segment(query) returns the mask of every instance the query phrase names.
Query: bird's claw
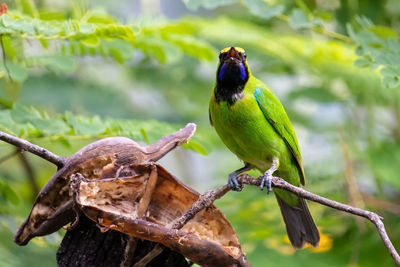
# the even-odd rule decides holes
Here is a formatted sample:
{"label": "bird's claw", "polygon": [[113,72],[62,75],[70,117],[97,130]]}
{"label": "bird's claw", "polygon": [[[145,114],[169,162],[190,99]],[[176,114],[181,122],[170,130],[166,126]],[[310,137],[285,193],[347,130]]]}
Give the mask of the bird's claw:
{"label": "bird's claw", "polygon": [[269,171],[265,172],[261,179],[260,188],[262,190],[263,190],[265,186],[267,189],[267,193],[268,195],[271,191],[272,193],[272,175]]}
{"label": "bird's claw", "polygon": [[236,174],[235,173],[231,173],[229,176],[228,180],[228,184],[227,184],[229,188],[233,191],[237,191],[238,192],[242,191],[243,187],[243,185],[239,184],[237,180]]}

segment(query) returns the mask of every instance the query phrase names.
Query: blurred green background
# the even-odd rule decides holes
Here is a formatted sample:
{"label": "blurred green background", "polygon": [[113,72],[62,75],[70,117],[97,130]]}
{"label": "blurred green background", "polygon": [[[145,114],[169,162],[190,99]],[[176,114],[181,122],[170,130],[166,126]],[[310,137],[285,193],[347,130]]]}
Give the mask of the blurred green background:
{"label": "blurred green background", "polygon": [[[189,144],[170,153],[161,162],[169,171],[200,192],[225,184],[228,173],[242,166],[241,162],[225,148],[208,122],[208,102],[214,82],[219,50],[232,45],[245,48],[252,73],[271,87],[285,107],[294,126],[301,147],[307,180],[307,190],[338,201],[374,211],[383,216],[387,231],[396,248],[400,249],[400,73],[400,43],[396,32],[400,30],[400,2],[396,0],[294,0],[162,0],[106,1],[17,0],[5,2],[10,10],[0,17],[2,60],[0,68],[0,129],[45,147],[62,156],[68,156],[89,142],[107,136],[123,135],[145,143],[150,143],[190,122],[198,124],[197,134]],[[375,228],[370,222],[314,203],[309,203],[314,218],[322,233],[319,249],[308,248],[296,251],[291,248],[275,198],[255,188],[246,187],[241,193],[231,192],[215,203],[226,215],[236,231],[247,257],[254,266],[395,266]],[[56,170],[54,166],[32,155],[16,152],[14,147],[0,143],[0,266],[56,266],[55,253],[63,235],[62,231],[43,238],[36,238],[24,247],[19,247],[12,242],[13,233],[30,211],[35,195]]]}

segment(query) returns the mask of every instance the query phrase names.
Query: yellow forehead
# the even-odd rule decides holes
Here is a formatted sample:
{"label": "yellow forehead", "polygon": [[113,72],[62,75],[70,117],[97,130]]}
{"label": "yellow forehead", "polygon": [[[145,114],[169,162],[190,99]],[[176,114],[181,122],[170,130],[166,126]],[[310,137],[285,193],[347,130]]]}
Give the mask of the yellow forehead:
{"label": "yellow forehead", "polygon": [[[240,53],[245,53],[245,50],[242,48],[238,47],[234,47],[235,50]],[[227,47],[223,49],[219,52],[221,53],[224,53],[229,51],[231,48],[232,47]]]}

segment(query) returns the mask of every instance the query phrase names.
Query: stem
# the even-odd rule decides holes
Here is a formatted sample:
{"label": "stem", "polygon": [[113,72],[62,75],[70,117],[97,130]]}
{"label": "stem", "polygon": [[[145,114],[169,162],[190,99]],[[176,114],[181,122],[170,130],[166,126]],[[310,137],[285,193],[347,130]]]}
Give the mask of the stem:
{"label": "stem", "polygon": [[[272,187],[283,189],[295,194],[300,197],[319,203],[326,206],[368,219],[375,225],[382,240],[395,262],[397,266],[400,266],[400,257],[389,238],[387,234],[381,217],[376,213],[347,205],[336,201],[325,198],[307,191],[299,187],[293,185],[278,177],[272,177]],[[222,186],[222,187],[208,191],[200,196],[199,198],[186,213],[172,223],[172,229],[180,229],[201,210],[215,203],[213,202],[231,190],[227,185]],[[0,140],[7,142],[41,157],[46,160],[51,162],[61,168],[65,163],[65,159],[41,147],[16,137],[10,135],[0,131]],[[255,186],[259,186],[261,182],[261,179],[252,177],[247,174],[242,174],[237,178],[239,183]],[[156,247],[148,258],[153,257],[162,249],[156,246]]]}
{"label": "stem", "polygon": [[[353,42],[353,40],[349,37],[345,35],[335,32],[327,30],[327,29],[322,26],[318,26],[316,27],[309,27],[311,28],[308,28],[317,33],[325,35],[339,40],[349,42]],[[287,22],[289,22],[289,17],[285,15],[281,14],[276,16],[276,17],[282,21]]]}
{"label": "stem", "polygon": [[54,164],[59,168],[61,168],[64,166],[65,160],[64,158],[55,154],[51,152],[46,149],[19,138],[0,131],[0,140],[1,140],[8,143],[20,148],[23,151],[27,151],[36,155]]}
{"label": "stem", "polygon": [[[19,157],[24,168],[29,182],[31,184],[32,194],[32,199],[33,201],[37,198],[36,197],[40,190],[35,177],[35,172],[32,166],[28,160],[25,154],[19,153]],[[20,152],[19,150],[16,151]]]}
{"label": "stem", "polygon": [[[389,238],[387,234],[381,217],[373,212],[354,207],[332,200],[323,197],[312,193],[293,185],[278,177],[272,177],[272,187],[283,189],[293,193],[301,197],[321,204],[326,206],[368,219],[375,225],[382,240],[395,262],[397,266],[400,266],[400,257]],[[198,199],[187,212],[175,221],[172,227],[178,229],[182,227],[200,211],[205,208],[213,204],[214,201],[220,198],[227,193],[231,189],[226,185],[222,186],[222,187],[208,191],[202,195]],[[243,174],[238,177],[238,183],[256,186],[260,186],[261,179],[252,177],[247,174]]]}
{"label": "stem", "polygon": [[0,45],[2,49],[2,55],[4,67],[7,73],[8,77],[11,82],[13,82],[13,80],[10,74],[9,68],[8,68],[6,60],[7,58],[4,46],[3,40],[3,36],[4,35],[0,34]]}

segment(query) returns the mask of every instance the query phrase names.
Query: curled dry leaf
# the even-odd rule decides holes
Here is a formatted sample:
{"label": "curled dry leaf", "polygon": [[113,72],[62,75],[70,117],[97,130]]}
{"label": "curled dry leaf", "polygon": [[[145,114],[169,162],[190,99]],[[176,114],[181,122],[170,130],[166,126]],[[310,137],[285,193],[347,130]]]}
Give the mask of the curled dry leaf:
{"label": "curled dry leaf", "polygon": [[76,218],[76,213],[73,208],[73,202],[69,191],[70,175],[78,172],[82,173],[85,177],[92,179],[97,179],[114,176],[119,171],[121,166],[137,163],[144,163],[156,161],[177,146],[187,142],[190,137],[194,134],[196,127],[194,123],[189,123],[182,129],[175,133],[164,137],[151,145],[143,147],[137,143],[130,139],[122,137],[115,137],[107,138],[91,143],[66,159],[64,166],[56,172],[39,193],[32,209],[28,217],[15,234],[14,241],[19,245],[26,245],[30,239],[36,236],[41,236],[53,233]]}
{"label": "curled dry leaf", "polygon": [[[158,164],[135,164],[127,167],[121,172],[125,177],[93,180],[87,179],[80,174],[71,175],[71,189],[74,193],[74,199],[85,215],[104,227],[119,231],[138,238],[160,243],[182,254],[194,262],[203,266],[250,266],[242,251],[236,235],[232,227],[224,215],[213,205],[197,213],[193,219],[188,222],[180,229],[172,229],[174,222],[188,210],[199,197],[199,193],[183,184]],[[149,186],[152,174],[157,174],[153,186]]]}

